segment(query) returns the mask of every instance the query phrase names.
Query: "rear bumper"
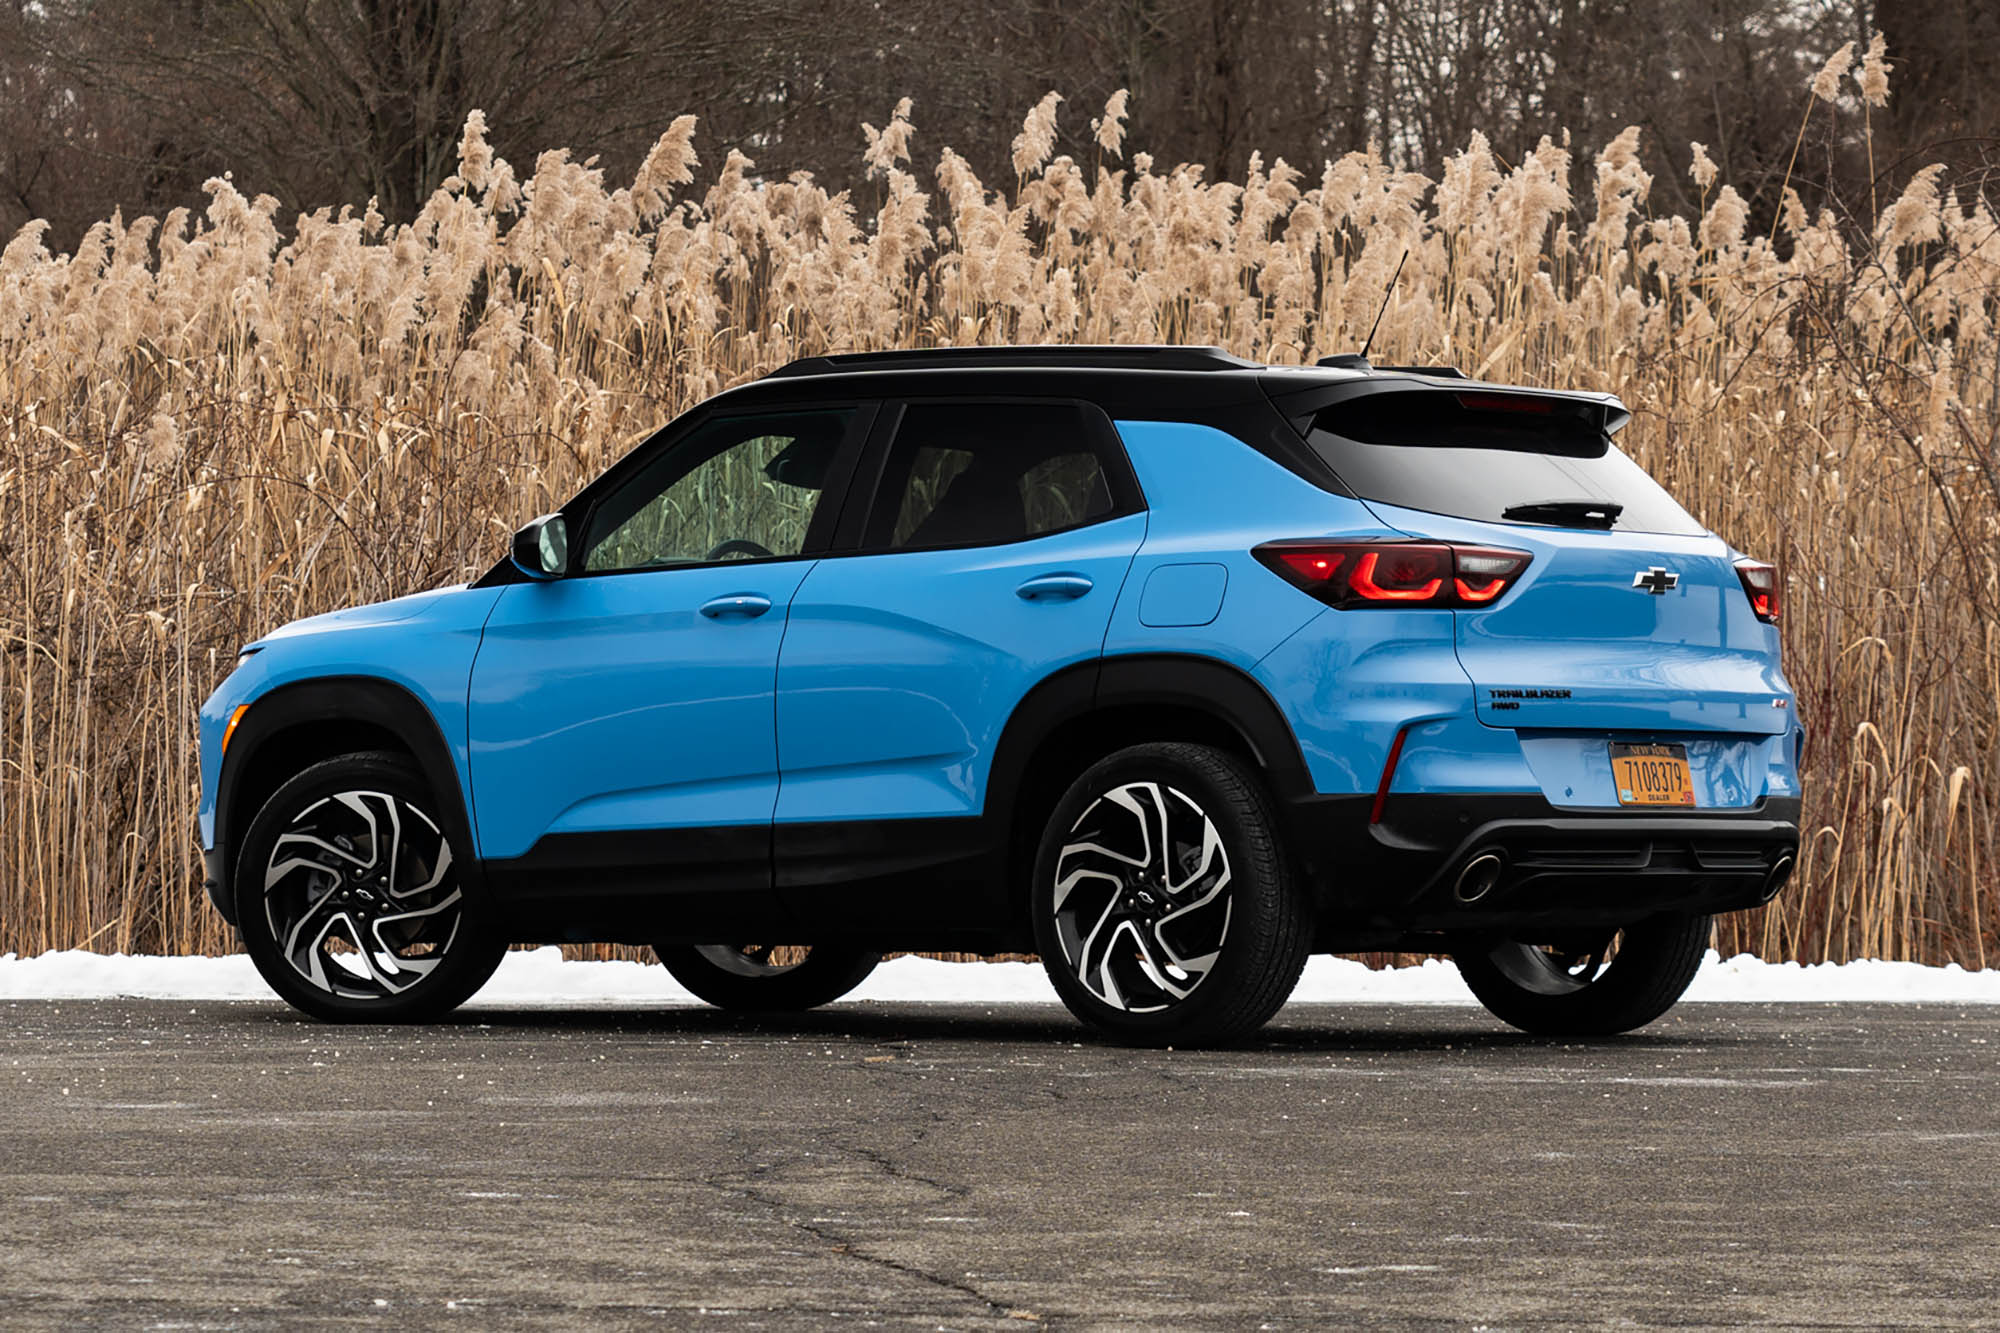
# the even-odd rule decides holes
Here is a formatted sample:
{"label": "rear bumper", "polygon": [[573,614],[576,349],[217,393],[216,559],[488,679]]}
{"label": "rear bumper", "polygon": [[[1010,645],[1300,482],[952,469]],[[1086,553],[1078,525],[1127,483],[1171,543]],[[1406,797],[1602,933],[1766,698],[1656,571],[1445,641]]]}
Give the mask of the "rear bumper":
{"label": "rear bumper", "polygon": [[1443,933],[1531,925],[1623,924],[1662,911],[1718,913],[1757,907],[1781,890],[1798,853],[1799,799],[1771,797],[1746,810],[1670,814],[1559,809],[1538,795],[1410,795],[1391,795],[1380,824],[1369,824],[1371,796],[1311,797],[1291,803],[1292,836],[1315,890],[1323,923],[1331,933]]}

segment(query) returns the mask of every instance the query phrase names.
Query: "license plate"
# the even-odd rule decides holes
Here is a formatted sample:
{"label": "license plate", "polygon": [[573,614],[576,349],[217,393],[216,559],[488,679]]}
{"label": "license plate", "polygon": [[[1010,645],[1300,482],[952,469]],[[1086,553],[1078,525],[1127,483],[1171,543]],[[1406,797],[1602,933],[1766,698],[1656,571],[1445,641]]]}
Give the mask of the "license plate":
{"label": "license plate", "polygon": [[1610,755],[1614,781],[1620,805],[1632,806],[1693,806],[1696,802],[1684,746],[1679,744],[1633,744],[1611,743]]}

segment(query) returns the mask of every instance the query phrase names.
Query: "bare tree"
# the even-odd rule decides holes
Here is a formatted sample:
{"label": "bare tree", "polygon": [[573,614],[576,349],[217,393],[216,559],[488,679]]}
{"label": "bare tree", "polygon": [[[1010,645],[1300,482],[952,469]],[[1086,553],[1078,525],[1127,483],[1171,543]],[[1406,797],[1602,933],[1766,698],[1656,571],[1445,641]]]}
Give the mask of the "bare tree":
{"label": "bare tree", "polygon": [[[743,147],[769,180],[807,169],[835,186],[861,186],[859,123],[882,123],[900,97],[914,99],[920,163],[949,143],[990,183],[1009,181],[1008,147],[1023,113],[1052,88],[1068,96],[1058,150],[1095,161],[1087,120],[1115,89],[1131,90],[1128,142],[1163,163],[1202,162],[1212,176],[1240,177],[1253,149],[1306,170],[1374,142],[1396,163],[1432,173],[1477,130],[1511,163],[1566,129],[1583,151],[1639,124],[1660,204],[1683,210],[1698,202],[1687,172],[1691,141],[1700,141],[1764,226],[1780,206],[1786,177],[1812,205],[1869,174],[1857,104],[1818,114],[1807,152],[1791,157],[1809,78],[1835,48],[1883,28],[1897,69],[1889,110],[1870,121],[1876,165],[1893,177],[1908,152],[1942,142],[1969,173],[1993,155],[2000,91],[1985,62],[2000,39],[2000,0],[1944,0],[1925,6],[1882,0],[980,0],[204,0],[0,0],[0,235],[39,215],[67,245],[95,218],[200,202],[201,180],[223,172],[295,209],[376,198],[387,217],[406,219],[451,169],[466,112],[485,110],[496,150],[526,166],[540,150],[562,146],[627,173],[676,114],[700,116],[703,144]],[[1583,197],[1591,158],[1579,150],[1571,186]]]}

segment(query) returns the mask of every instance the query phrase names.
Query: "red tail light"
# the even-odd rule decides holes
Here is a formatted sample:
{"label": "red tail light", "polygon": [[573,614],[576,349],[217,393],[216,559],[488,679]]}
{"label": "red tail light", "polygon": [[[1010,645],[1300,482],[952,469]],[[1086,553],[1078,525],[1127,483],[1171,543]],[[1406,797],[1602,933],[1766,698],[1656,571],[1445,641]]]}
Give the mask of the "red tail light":
{"label": "red tail light", "polygon": [[1276,573],[1321,600],[1339,608],[1474,608],[1494,603],[1530,564],[1531,554],[1521,551],[1430,542],[1297,540],[1266,543],[1252,553]]}
{"label": "red tail light", "polygon": [[1780,605],[1779,588],[1777,572],[1772,565],[1746,560],[1737,563],[1735,567],[1757,618],[1766,623],[1775,624],[1779,621]]}

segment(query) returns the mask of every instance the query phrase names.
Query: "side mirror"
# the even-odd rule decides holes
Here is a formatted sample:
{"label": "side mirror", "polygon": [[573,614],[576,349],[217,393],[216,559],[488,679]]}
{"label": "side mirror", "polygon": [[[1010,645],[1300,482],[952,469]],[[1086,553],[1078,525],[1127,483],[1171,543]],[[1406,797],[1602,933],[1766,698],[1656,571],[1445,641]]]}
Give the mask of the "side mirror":
{"label": "side mirror", "polygon": [[510,556],[512,563],[531,579],[544,580],[559,578],[568,572],[568,544],[565,520],[558,512],[535,519],[518,531],[513,538]]}

